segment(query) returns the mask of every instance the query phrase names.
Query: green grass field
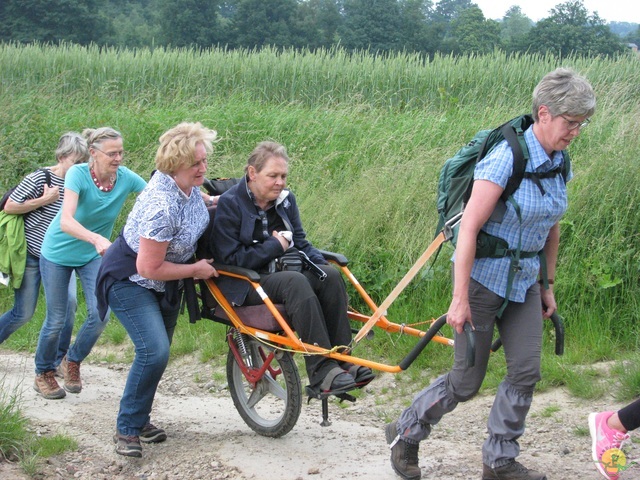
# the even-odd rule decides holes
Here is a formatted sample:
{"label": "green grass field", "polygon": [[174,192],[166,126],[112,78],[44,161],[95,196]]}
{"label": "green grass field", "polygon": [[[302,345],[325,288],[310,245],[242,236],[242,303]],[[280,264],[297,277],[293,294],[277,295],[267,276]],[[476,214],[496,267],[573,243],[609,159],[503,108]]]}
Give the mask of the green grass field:
{"label": "green grass field", "polygon": [[[637,363],[640,253],[638,236],[640,217],[634,209],[639,203],[640,59],[629,54],[612,60],[528,56],[436,57],[431,61],[405,54],[378,57],[366,53],[351,55],[339,50],[317,52],[194,50],[122,50],[43,45],[21,46],[0,44],[0,187],[3,191],[39,166],[53,164],[57,138],[66,131],[108,125],[124,133],[127,166],[147,178],[152,169],[159,134],[181,121],[198,121],[218,131],[221,139],[209,161],[209,176],[240,176],[248,154],[259,140],[272,139],[287,145],[292,161],[289,184],[298,198],[308,235],[316,246],[348,256],[352,271],[377,302],[382,301],[425,249],[433,237],[436,224],[435,192],[440,165],[478,131],[530,110],[531,91],[544,74],[559,66],[571,67],[588,77],[597,92],[598,106],[591,123],[570,148],[575,177],[570,184],[570,208],[563,221],[559,264],[555,288],[560,312],[566,323],[565,356],[553,356],[553,334],[548,327],[542,387],[565,384],[579,395],[592,395],[568,373],[600,360],[619,360],[622,378],[629,358]],[[389,310],[389,318],[398,323],[422,322],[445,313],[450,299],[449,248],[445,248],[434,265],[423,271]],[[205,322],[190,326],[185,319],[175,335],[174,355],[196,352],[203,361],[225,355],[221,327]],[[361,355],[394,364],[408,351],[413,341],[381,333],[363,348]],[[2,345],[17,350],[34,351],[43,314],[42,301],[35,319]],[[418,367],[442,370],[450,364],[451,351],[434,344],[417,361]],[[116,320],[111,322],[100,342],[118,344],[129,341]],[[496,385],[505,368],[498,352],[487,385]],[[3,311],[12,305],[12,291],[0,288],[0,306]],[[640,381],[629,384],[626,396],[640,395]],[[126,215],[124,211],[114,231],[118,231]]]}

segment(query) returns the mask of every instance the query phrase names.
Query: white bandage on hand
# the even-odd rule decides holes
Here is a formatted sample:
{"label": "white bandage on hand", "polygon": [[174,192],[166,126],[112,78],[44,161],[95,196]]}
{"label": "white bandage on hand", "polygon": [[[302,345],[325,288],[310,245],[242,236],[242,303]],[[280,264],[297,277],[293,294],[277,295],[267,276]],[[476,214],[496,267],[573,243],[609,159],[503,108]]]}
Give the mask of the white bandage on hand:
{"label": "white bandage on hand", "polygon": [[290,231],[279,231],[278,234],[279,235],[283,237],[290,243],[292,242],[292,232]]}

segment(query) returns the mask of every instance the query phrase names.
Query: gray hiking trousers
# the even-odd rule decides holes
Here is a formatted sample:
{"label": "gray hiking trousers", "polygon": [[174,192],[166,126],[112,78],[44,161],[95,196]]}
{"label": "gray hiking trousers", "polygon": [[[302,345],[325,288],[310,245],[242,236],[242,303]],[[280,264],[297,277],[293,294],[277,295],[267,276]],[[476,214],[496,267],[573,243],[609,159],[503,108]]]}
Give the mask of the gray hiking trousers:
{"label": "gray hiking trousers", "polygon": [[455,335],[455,356],[453,368],[416,395],[411,405],[403,411],[397,423],[399,434],[404,441],[415,444],[427,438],[433,425],[437,424],[444,415],[455,409],[459,402],[465,402],[476,395],[486,374],[494,327],[497,326],[504,350],[507,367],[507,374],[499,387],[487,422],[488,436],[483,446],[483,463],[494,468],[506,465],[519,454],[518,438],[524,433],[526,417],[530,408],[535,385],[540,378],[540,362],[542,335],[542,323],[540,286],[535,284],[529,288],[524,303],[509,302],[500,319],[496,319],[496,314],[505,300],[472,279],[469,288],[470,307],[475,328],[476,354],[474,367],[468,369],[465,358],[466,340],[465,334]]}

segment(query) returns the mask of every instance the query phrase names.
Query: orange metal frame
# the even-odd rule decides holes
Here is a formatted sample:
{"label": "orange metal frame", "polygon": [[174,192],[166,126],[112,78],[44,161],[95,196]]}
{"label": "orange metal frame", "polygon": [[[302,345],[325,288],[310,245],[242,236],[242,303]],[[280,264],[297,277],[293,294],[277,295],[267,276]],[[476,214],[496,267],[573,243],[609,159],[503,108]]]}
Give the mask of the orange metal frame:
{"label": "orange metal frame", "polygon": [[[249,282],[261,297],[264,303],[280,326],[283,332],[275,333],[255,328],[245,324],[238,315],[212,279],[207,279],[205,283],[213,296],[232,322],[233,326],[241,332],[278,347],[286,348],[296,353],[309,354],[318,354],[341,361],[345,361],[377,370],[393,373],[403,371],[399,365],[389,365],[345,354],[335,350],[328,350],[302,341],[294,332],[259,284],[242,275],[218,269],[218,274],[240,279]],[[421,330],[408,326],[391,322],[382,314],[373,325],[387,332],[406,334],[420,338],[426,335],[426,331]],[[345,264],[340,266],[337,262],[331,262],[339,268],[367,305],[374,312],[378,311],[378,307]],[[367,324],[372,317],[349,310],[348,317],[352,320]],[[436,333],[431,341],[453,347],[453,340]],[[432,325],[436,320],[432,318]]]}

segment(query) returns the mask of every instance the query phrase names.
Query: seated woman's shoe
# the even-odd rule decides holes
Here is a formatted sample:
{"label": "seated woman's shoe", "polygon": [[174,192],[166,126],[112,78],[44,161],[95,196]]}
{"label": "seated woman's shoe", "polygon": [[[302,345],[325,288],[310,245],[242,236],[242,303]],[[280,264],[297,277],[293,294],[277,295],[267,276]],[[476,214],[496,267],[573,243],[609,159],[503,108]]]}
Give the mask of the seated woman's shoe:
{"label": "seated woman's shoe", "polygon": [[356,388],[357,388],[357,385],[352,375],[351,375],[340,367],[336,367],[331,369],[319,386],[320,391],[325,395],[335,395],[347,392]]}
{"label": "seated woman's shoe", "polygon": [[345,371],[346,374],[340,374],[335,377],[331,384],[330,391],[334,392],[338,391],[342,392],[343,391],[348,391],[354,389],[357,385],[353,377]]}
{"label": "seated woman's shoe", "polygon": [[371,369],[364,366],[353,365],[348,368],[348,372],[353,378],[359,388],[363,387],[370,383],[375,377],[375,375]]}

